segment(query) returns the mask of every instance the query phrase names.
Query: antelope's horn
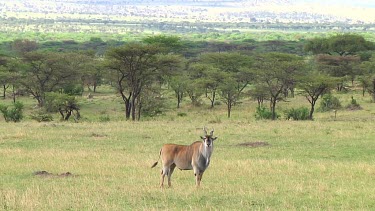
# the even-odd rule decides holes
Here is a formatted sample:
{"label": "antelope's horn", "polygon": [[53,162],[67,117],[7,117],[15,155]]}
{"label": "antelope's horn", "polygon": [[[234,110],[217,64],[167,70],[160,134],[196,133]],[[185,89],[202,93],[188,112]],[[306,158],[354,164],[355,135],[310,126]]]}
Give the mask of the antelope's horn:
{"label": "antelope's horn", "polygon": [[212,131],[210,133],[211,136],[213,136],[214,130],[213,128]]}
{"label": "antelope's horn", "polygon": [[204,131],[204,135],[207,135],[207,131],[205,126],[203,129]]}

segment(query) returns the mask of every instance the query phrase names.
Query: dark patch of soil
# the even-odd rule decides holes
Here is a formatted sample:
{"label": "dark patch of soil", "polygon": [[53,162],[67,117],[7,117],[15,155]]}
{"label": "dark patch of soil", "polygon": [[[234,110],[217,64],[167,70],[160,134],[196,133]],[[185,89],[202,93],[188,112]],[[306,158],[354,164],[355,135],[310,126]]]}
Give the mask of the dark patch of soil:
{"label": "dark patch of soil", "polygon": [[33,173],[33,175],[40,176],[48,176],[52,175],[52,174],[46,171],[37,171]]}
{"label": "dark patch of soil", "polygon": [[67,177],[74,176],[72,173],[68,172],[64,173],[63,173],[58,176],[62,177]]}
{"label": "dark patch of soil", "polygon": [[91,133],[91,137],[98,138],[103,138],[108,136],[104,134],[95,133]]}
{"label": "dark patch of soil", "polygon": [[91,136],[94,137],[100,138],[108,136],[104,134],[92,133]]}
{"label": "dark patch of soil", "polygon": [[249,147],[253,148],[260,147],[269,146],[270,144],[266,142],[263,142],[260,141],[256,142],[248,142],[237,144],[237,146],[245,147]]}
{"label": "dark patch of soil", "polygon": [[69,172],[58,174],[53,174],[43,170],[44,171],[37,171],[32,174],[36,176],[47,177],[67,177],[76,176],[74,175],[73,174]]}

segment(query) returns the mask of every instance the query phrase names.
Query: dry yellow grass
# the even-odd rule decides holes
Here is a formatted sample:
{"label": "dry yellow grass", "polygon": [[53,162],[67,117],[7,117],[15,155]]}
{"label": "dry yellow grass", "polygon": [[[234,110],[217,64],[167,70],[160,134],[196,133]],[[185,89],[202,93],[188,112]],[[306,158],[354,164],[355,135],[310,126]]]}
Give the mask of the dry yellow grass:
{"label": "dry yellow grass", "polygon": [[[159,120],[141,122],[75,123],[1,123],[0,142],[0,165],[2,182],[0,188],[0,208],[7,210],[117,210],[132,209],[157,210],[162,209],[173,210],[190,209],[197,210],[226,209],[246,210],[250,209],[273,210],[287,209],[340,210],[354,209],[371,210],[375,205],[375,175],[374,156],[375,142],[374,121],[314,121],[302,122],[280,121],[256,121],[237,118],[232,120],[223,119],[218,123],[209,123],[212,116],[206,117],[197,116],[189,119]],[[160,169],[151,169],[150,165],[158,158],[159,149],[163,143],[188,144],[198,139],[203,125],[215,128],[215,133],[219,138],[216,142],[211,165],[204,175],[201,189],[195,188],[193,172],[176,170],[172,178],[173,188],[161,190],[158,185]],[[239,143],[266,142],[258,147],[240,146]],[[45,170],[54,175],[34,175],[35,171]],[[74,176],[57,176],[68,171]]]}

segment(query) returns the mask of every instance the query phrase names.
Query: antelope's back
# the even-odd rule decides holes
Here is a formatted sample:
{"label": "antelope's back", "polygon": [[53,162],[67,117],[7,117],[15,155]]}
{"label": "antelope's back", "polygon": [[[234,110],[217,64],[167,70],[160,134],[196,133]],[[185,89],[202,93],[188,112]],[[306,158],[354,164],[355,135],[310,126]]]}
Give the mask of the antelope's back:
{"label": "antelope's back", "polygon": [[201,144],[200,140],[190,145],[165,144],[163,145],[161,155],[163,163],[168,164],[166,165],[170,164],[175,163],[178,168],[183,169],[190,169],[192,168],[191,164],[193,155],[194,155],[194,151],[198,150],[198,149]]}

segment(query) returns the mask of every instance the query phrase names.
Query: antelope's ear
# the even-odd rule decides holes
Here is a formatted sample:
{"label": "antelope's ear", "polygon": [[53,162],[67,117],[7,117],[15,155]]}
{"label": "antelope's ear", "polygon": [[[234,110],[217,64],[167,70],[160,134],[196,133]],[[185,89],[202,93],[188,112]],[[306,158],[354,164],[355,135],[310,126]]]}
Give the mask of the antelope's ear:
{"label": "antelope's ear", "polygon": [[212,137],[212,141],[216,140],[218,137],[214,137],[213,139]]}

